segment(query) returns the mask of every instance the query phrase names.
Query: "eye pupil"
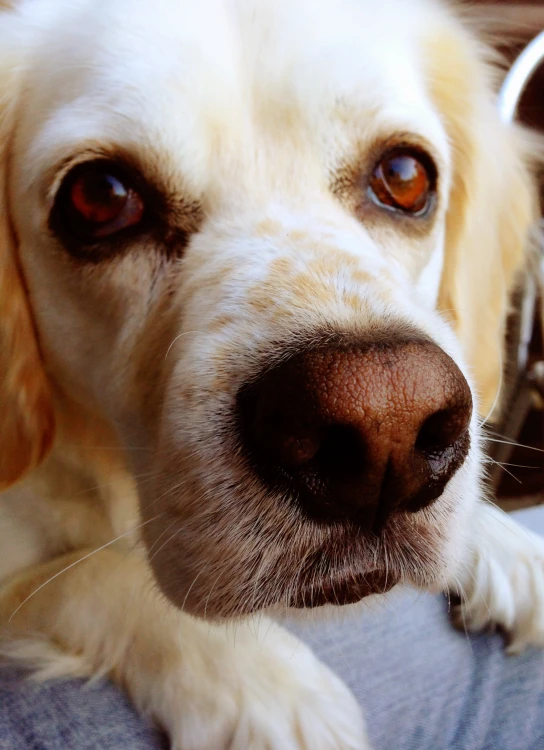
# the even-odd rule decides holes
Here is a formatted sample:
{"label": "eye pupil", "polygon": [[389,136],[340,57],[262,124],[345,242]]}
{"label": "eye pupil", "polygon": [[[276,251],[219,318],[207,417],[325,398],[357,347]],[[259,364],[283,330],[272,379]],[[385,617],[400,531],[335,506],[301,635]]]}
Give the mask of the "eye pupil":
{"label": "eye pupil", "polygon": [[98,159],[76,165],[64,178],[58,190],[50,217],[50,227],[66,246],[75,247],[96,246],[99,241],[114,237],[129,230],[136,231],[142,230],[146,214],[146,206],[143,196],[137,186],[144,183],[132,170],[123,164],[104,159]]}
{"label": "eye pupil", "polygon": [[71,194],[72,205],[82,218],[91,223],[98,224],[104,224],[113,220],[118,217],[125,207],[129,196],[128,192],[120,180],[114,176],[105,172],[91,171],[78,177],[72,185]]}
{"label": "eye pupil", "polygon": [[396,152],[385,157],[376,167],[370,181],[370,186],[374,197],[379,204],[410,214],[421,214],[429,204],[432,188],[432,178],[429,170],[417,155],[409,153],[400,153]]}

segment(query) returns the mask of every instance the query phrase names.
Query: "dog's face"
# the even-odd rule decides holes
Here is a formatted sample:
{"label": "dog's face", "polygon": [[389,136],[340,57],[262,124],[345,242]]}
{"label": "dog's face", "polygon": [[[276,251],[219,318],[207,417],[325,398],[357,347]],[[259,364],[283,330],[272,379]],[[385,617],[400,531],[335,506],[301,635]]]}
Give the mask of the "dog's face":
{"label": "dog's face", "polygon": [[[465,510],[480,492],[477,406],[484,417],[496,398],[507,287],[519,263],[531,216],[531,190],[517,144],[496,118],[478,48],[455,21],[432,3],[359,0],[305,2],[135,0],[27,2],[0,18],[10,44],[0,65],[10,70],[4,104],[4,182],[2,303],[7,309],[1,324],[12,355],[4,379],[2,409],[10,414],[2,447],[15,446],[0,462],[7,483],[42,458],[64,402],[111,426],[127,451],[134,474],[152,473],[140,490],[146,540],[158,582],[171,600],[197,614],[228,617],[266,607],[349,602],[406,580],[422,586],[437,583],[454,556]],[[46,373],[38,366],[32,319]]]}

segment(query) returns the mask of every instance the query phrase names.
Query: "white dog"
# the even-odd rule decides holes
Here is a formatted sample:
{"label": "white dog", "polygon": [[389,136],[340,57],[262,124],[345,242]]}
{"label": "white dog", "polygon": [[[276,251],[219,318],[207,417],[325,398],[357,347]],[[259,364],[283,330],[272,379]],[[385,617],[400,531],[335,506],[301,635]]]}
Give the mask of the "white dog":
{"label": "white dog", "polygon": [[486,51],[453,12],[430,0],[3,0],[0,13],[0,484],[0,621],[8,655],[34,663],[41,677],[105,674],[127,690],[136,704],[169,732],[175,749],[211,748],[367,748],[360,709],[339,679],[263,615],[294,608],[351,603],[401,584],[458,591],[464,598],[462,616],[471,628],[497,622],[512,631],[512,648],[544,643],[544,544],[483,502],[480,426],[497,405],[508,292],[523,264],[535,208],[527,137],[500,124],[492,97],[493,79]]}

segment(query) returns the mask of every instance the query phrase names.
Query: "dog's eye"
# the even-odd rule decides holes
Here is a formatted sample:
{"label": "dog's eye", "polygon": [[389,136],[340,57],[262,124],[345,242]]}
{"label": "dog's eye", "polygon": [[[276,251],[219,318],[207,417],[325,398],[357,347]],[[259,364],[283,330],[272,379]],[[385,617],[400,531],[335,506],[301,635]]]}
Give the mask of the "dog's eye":
{"label": "dog's eye", "polygon": [[419,153],[405,150],[396,150],[386,155],[376,166],[370,179],[370,187],[373,197],[379,204],[408,214],[415,215],[424,213],[430,203],[431,198],[434,192],[434,175],[429,160]]}
{"label": "dog's eye", "polygon": [[125,229],[138,225],[143,219],[145,207],[144,201],[131,182],[116,165],[102,161],[95,161],[77,166],[67,175],[57,195],[54,211],[56,226],[83,242],[91,242],[109,237]]}

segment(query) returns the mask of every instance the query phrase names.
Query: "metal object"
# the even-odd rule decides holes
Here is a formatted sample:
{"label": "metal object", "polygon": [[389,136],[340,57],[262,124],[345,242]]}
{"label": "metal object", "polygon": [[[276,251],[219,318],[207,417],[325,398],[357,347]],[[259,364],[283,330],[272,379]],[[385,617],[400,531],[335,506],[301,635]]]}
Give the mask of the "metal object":
{"label": "metal object", "polygon": [[[540,222],[537,258],[533,268],[528,270],[522,286],[517,293],[517,312],[512,321],[507,357],[510,371],[506,387],[504,412],[498,428],[502,442],[492,442],[489,453],[496,462],[490,472],[493,486],[497,488],[502,475],[502,463],[508,461],[528,415],[535,406],[542,408],[544,401],[544,362],[536,362],[529,366],[529,350],[538,311],[539,297],[541,313],[544,318],[544,222]],[[525,90],[533,75],[544,61],[544,32],[542,32],[523,50],[512,66],[505,79],[499,95],[498,105],[501,118],[507,123],[513,122],[516,117],[519,104]],[[544,319],[541,326],[544,333]]]}
{"label": "metal object", "polygon": [[505,122],[512,122],[516,117],[518,105],[525,90],[533,75],[544,61],[544,30],[522,51],[512,66],[504,81],[499,94],[498,106],[501,117]]}

